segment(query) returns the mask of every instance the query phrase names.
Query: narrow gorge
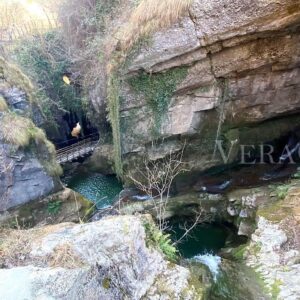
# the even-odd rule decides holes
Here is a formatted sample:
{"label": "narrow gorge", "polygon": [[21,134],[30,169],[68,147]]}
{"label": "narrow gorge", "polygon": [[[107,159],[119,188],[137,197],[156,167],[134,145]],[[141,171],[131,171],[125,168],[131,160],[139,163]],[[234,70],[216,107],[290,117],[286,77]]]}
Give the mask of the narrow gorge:
{"label": "narrow gorge", "polygon": [[0,286],[0,300],[62,299],[67,300],[151,300],[300,300],[300,0],[137,0],[72,0],[68,1],[10,0],[0,3]]}

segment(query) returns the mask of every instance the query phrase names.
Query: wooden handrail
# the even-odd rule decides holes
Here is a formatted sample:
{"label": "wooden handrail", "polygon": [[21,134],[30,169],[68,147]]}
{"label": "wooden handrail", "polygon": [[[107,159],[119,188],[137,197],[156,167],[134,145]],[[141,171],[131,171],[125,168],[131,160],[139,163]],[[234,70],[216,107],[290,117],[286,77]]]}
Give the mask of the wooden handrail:
{"label": "wooden handrail", "polygon": [[60,163],[71,161],[81,156],[83,156],[93,151],[95,147],[98,142],[91,137],[89,137],[74,144],[57,150],[56,153],[57,161]]}
{"label": "wooden handrail", "polygon": [[[55,143],[55,146],[59,149],[60,149],[60,145],[62,145],[68,143],[75,142],[75,144],[76,144],[81,141],[85,140],[90,139],[98,140],[99,139],[99,135],[98,133],[94,133],[89,135],[88,135],[78,139],[76,138],[72,138],[59,143]],[[66,147],[62,147],[61,149],[65,148]]]}
{"label": "wooden handrail", "polygon": [[65,151],[71,150],[81,145],[85,145],[89,143],[90,142],[92,142],[92,140],[93,139],[90,138],[80,141],[79,142],[63,148],[57,150],[56,153],[58,154]]}

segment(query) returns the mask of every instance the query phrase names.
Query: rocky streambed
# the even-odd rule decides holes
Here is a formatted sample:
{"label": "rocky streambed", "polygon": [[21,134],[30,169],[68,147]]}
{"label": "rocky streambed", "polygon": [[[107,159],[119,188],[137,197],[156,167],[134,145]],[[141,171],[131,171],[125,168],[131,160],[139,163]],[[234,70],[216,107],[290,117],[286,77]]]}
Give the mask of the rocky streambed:
{"label": "rocky streambed", "polygon": [[[279,222],[294,222],[298,212],[294,212],[297,201],[298,180],[286,180],[286,183],[278,182],[262,186],[258,185],[252,188],[243,188],[237,187],[221,194],[193,193],[171,197],[166,213],[172,224],[170,233],[174,241],[180,236],[181,226],[192,217],[188,209],[200,204],[206,214],[213,216],[212,223],[201,224],[196,227],[183,242],[177,245],[182,258],[181,262],[184,266],[188,263],[189,270],[201,269],[201,275],[206,287],[205,297],[209,299],[270,299],[281,294],[287,295],[289,299],[297,299],[298,295],[297,288],[290,288],[297,282],[299,246],[297,244],[297,223],[292,223],[295,228],[292,232],[284,233],[274,222],[272,216],[276,217],[280,213],[277,208],[281,207],[284,220],[287,214],[288,207],[291,211],[290,218],[294,221],[286,220]],[[152,213],[155,218],[151,206],[151,200],[146,200],[141,196],[136,198],[138,191],[131,190],[131,195],[128,191],[120,193],[128,200],[119,202],[119,197],[115,198],[118,207],[121,207],[121,214]],[[288,204],[283,204],[290,193],[294,197],[292,203],[287,198]],[[290,275],[293,279],[291,284],[283,281]],[[238,281],[241,288],[233,288]],[[273,272],[268,268],[275,263]],[[208,272],[203,270],[203,265],[207,267]],[[286,247],[291,249],[284,254]],[[267,249],[263,249],[262,245],[267,245]],[[220,180],[217,175],[214,180]],[[97,197],[102,197],[96,192]],[[280,251],[279,257],[276,251]],[[98,186],[100,192],[102,187]],[[224,172],[222,176],[227,176]],[[282,264],[287,264],[284,268]],[[248,179],[245,175],[244,180]],[[271,244],[268,238],[272,240]]]}
{"label": "rocky streambed", "polygon": [[[149,243],[145,222],[154,222],[144,213],[150,213],[155,218],[150,200],[133,197],[136,193],[131,190],[131,196],[123,201],[119,201],[119,193],[121,186],[116,179],[110,176],[75,174],[72,187],[96,203],[98,199],[103,201],[99,208],[107,207],[107,194],[116,202],[122,216],[102,216],[100,221],[84,225],[62,224],[65,221],[77,222],[90,220],[93,204],[77,193],[68,189],[45,200],[36,206],[31,203],[31,208],[11,210],[1,217],[10,226],[28,225],[26,227],[39,226],[28,230],[2,230],[0,247],[1,267],[0,276],[7,279],[0,288],[3,299],[25,299],[9,287],[18,286],[24,295],[35,299],[41,294],[50,299],[56,299],[62,296],[71,300],[75,292],[80,294],[79,299],[89,299],[91,291],[95,289],[98,294],[109,299],[124,299],[124,292],[131,299],[140,299],[140,292],[135,289],[132,282],[137,282],[144,292],[145,299],[156,299],[155,295],[165,295],[166,299],[180,299],[181,295],[186,299],[298,299],[299,295],[298,285],[299,263],[299,201],[300,187],[298,179],[294,179],[251,188],[243,188],[237,187],[219,194],[200,193],[195,191],[190,193],[171,197],[166,212],[167,216],[172,224],[170,232],[174,242],[182,233],[182,226],[192,219],[192,210],[198,206],[210,217],[209,221],[198,225],[178,246],[179,259],[177,265],[173,265],[158,244]],[[160,256],[159,266],[149,278],[144,273],[148,267],[153,270],[151,255]],[[132,268],[136,271],[135,279],[124,277],[124,272]],[[57,212],[49,211],[54,208],[59,198],[62,203]],[[57,288],[61,283],[65,277],[63,288],[58,295]],[[151,253],[150,257],[142,256],[145,261],[140,257],[143,251]],[[16,282],[17,278],[24,278],[23,284]],[[125,189],[120,195],[129,195]],[[121,264],[120,268],[115,266],[117,261]],[[46,227],[40,226],[61,223]],[[140,269],[145,262],[147,267]],[[49,207],[49,203],[53,203],[53,208]],[[177,286],[176,281],[182,282]]]}

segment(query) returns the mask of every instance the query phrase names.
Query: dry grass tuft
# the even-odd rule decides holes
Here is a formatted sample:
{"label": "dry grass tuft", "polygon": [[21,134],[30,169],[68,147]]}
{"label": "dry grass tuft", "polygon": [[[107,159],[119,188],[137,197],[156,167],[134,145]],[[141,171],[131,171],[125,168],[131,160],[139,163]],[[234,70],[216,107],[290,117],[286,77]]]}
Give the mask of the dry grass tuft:
{"label": "dry grass tuft", "polygon": [[62,169],[60,165],[56,162],[56,153],[55,146],[49,141],[47,139],[45,132],[41,129],[35,126],[33,122],[29,119],[20,116],[13,113],[5,113],[1,120],[1,125],[0,129],[1,137],[4,141],[17,147],[26,147],[32,144],[37,153],[37,157],[47,172],[51,176],[58,176],[62,175]]}
{"label": "dry grass tuft", "polygon": [[4,58],[0,56],[0,75],[5,78],[6,81],[11,84],[18,87],[23,90],[24,90],[31,104],[32,103],[36,103],[35,96],[35,90],[33,85],[29,78],[16,66],[13,64],[8,63]]}
{"label": "dry grass tuft", "polygon": [[0,97],[0,112],[7,111],[8,109],[8,108],[7,104],[5,100],[1,95]]}
{"label": "dry grass tuft", "polygon": [[26,118],[16,115],[12,113],[8,113],[3,116],[2,123],[1,131],[3,134],[3,139],[7,142],[14,145],[21,147],[25,147],[29,144],[32,137],[32,134],[35,127],[32,121]]}
{"label": "dry grass tuft", "polygon": [[84,266],[84,263],[80,258],[74,251],[69,243],[65,243],[55,248],[53,253],[49,258],[49,266],[52,267],[61,267],[65,268],[70,269],[78,268]]}
{"label": "dry grass tuft", "polygon": [[[30,254],[33,247],[37,247],[43,242],[43,238],[61,229],[62,224],[53,225],[26,230],[22,230],[19,226],[16,226],[20,229],[14,229],[0,228],[0,268],[7,268],[19,266],[24,266],[32,264],[36,265],[45,266],[50,262],[51,266],[59,266],[69,268],[75,268],[83,265],[82,261],[74,253],[70,245],[64,244],[56,248],[54,253],[49,257],[41,256],[43,257],[32,257]],[[63,227],[73,226],[73,223],[64,223]],[[17,218],[16,221],[18,225]]]}
{"label": "dry grass tuft", "polygon": [[1,131],[3,135],[3,139],[7,142],[11,144],[15,145],[19,147],[25,147],[29,145],[32,140],[38,145],[46,143],[48,149],[53,153],[52,145],[50,148],[50,142],[47,142],[47,138],[45,132],[41,129],[35,126],[35,124],[29,119],[18,115],[13,113],[6,113],[3,117],[1,121]]}
{"label": "dry grass tuft", "polygon": [[0,233],[0,265],[11,267],[9,266],[19,266],[23,265],[25,260],[27,259],[29,254],[31,250],[30,243],[32,236],[31,231],[13,230],[5,230],[3,229]]}
{"label": "dry grass tuft", "polygon": [[141,37],[146,36],[158,30],[169,27],[181,18],[187,12],[193,1],[194,0],[143,0],[137,7],[133,12],[127,25],[124,31],[121,35],[126,37],[121,42],[121,47],[123,51],[128,51],[137,41]]}
{"label": "dry grass tuft", "polygon": [[[0,129],[3,135],[3,139],[7,142],[16,146],[21,147],[25,147],[29,145],[32,140],[38,145],[44,143],[46,143],[47,139],[45,132],[41,129],[35,126],[35,124],[29,119],[18,115],[13,113],[7,113],[3,116],[1,124],[2,125],[1,129]],[[51,147],[47,145],[48,149]]]}

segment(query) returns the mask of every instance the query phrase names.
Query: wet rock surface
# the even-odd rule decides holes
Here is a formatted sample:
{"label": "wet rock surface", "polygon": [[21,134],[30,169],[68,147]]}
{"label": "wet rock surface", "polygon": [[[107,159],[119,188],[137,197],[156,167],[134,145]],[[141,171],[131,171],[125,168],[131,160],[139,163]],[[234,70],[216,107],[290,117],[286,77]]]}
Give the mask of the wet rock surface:
{"label": "wet rock surface", "polygon": [[96,147],[91,157],[88,158],[85,162],[83,166],[85,168],[92,172],[98,172],[105,175],[110,175],[114,174],[113,165],[113,156],[114,150],[112,145],[108,144],[103,144],[103,145]]}

